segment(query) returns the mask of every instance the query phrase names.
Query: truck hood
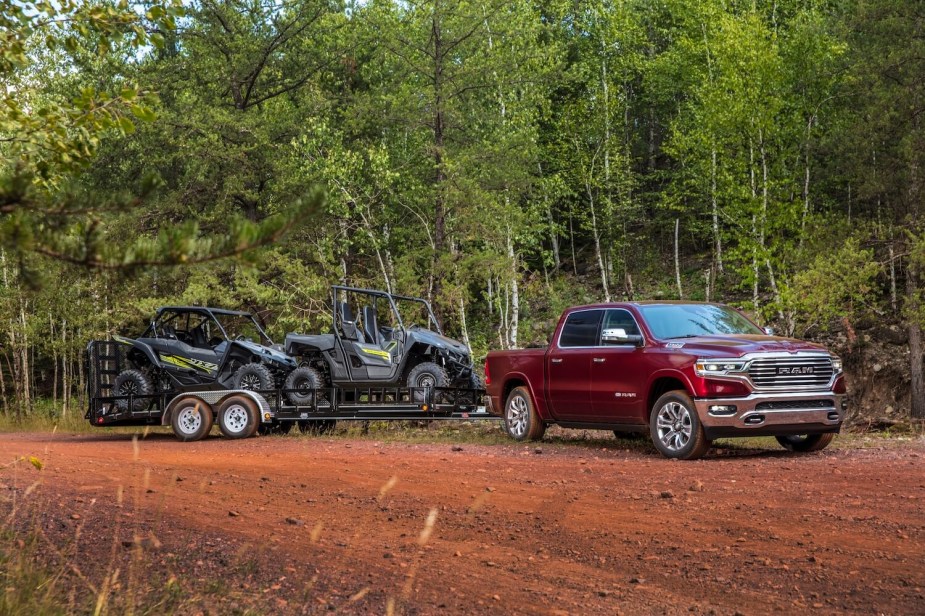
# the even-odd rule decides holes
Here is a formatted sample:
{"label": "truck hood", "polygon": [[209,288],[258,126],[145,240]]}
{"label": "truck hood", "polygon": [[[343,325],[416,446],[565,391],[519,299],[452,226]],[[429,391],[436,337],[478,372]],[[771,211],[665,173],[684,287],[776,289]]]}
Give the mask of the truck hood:
{"label": "truck hood", "polygon": [[456,355],[469,356],[469,349],[461,342],[454,340],[430,330],[413,328],[409,331],[409,335],[415,340],[435,347],[439,349],[444,349]]}
{"label": "truck hood", "polygon": [[825,347],[804,341],[784,337],[760,335],[734,335],[727,336],[709,335],[668,340],[663,343],[667,348],[674,348],[698,357],[714,357],[718,358],[739,357],[752,353],[769,353],[828,352]]}

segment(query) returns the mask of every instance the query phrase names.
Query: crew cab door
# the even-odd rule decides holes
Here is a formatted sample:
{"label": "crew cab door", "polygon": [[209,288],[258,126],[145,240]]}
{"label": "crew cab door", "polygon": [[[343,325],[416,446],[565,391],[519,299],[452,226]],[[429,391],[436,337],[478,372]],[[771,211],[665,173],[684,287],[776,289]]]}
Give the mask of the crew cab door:
{"label": "crew cab door", "polygon": [[552,343],[546,357],[547,395],[552,413],[555,418],[575,421],[588,420],[593,416],[591,401],[591,376],[592,356],[596,349],[601,321],[604,313],[602,309],[577,310],[568,315],[559,335],[559,339]]}
{"label": "crew cab door", "polygon": [[645,404],[643,389],[646,382],[646,370],[643,355],[641,332],[633,316],[628,310],[614,308],[606,311],[598,340],[591,359],[591,389],[590,393],[593,413],[597,421],[621,423],[644,423],[646,417],[640,411]]}

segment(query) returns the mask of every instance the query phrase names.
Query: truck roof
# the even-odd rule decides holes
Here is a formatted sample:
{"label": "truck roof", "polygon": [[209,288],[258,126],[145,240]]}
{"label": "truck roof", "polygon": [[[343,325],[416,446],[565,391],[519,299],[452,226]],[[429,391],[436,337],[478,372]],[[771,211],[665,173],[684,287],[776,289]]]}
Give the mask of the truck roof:
{"label": "truck roof", "polygon": [[725,305],[715,302],[707,302],[680,300],[641,300],[639,301],[629,301],[602,303],[591,304],[574,306],[567,309],[567,311],[573,311],[577,309],[600,308],[616,307],[635,306],[662,305],[715,305],[713,306]]}

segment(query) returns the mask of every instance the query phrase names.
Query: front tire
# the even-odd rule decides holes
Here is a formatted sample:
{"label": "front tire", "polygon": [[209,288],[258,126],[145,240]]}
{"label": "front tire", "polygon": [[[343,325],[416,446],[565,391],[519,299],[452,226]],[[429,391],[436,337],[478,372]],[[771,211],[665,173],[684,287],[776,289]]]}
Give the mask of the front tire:
{"label": "front tire", "polygon": [[652,410],[650,420],[650,437],[660,453],[669,458],[685,460],[693,460],[701,457],[709,450],[711,443],[706,437],[692,400],[685,392],[680,390],[666,393],[657,400]]}
{"label": "front tire", "polygon": [[534,441],[542,439],[546,428],[545,424],[536,412],[531,396],[526,387],[520,386],[512,390],[507,399],[504,412],[504,427],[509,436],[518,441]]}
{"label": "front tire", "polygon": [[247,438],[253,436],[257,429],[260,422],[259,412],[253,401],[243,396],[233,396],[223,402],[218,411],[218,421],[220,430],[225,437],[231,439]]}
{"label": "front tire", "polygon": [[835,433],[824,433],[826,434],[796,435],[779,436],[775,437],[779,444],[789,451],[801,453],[819,451],[827,447],[835,437]]}
{"label": "front tire", "polygon": [[[427,402],[427,390],[437,388],[448,387],[449,379],[445,370],[437,364],[432,362],[424,362],[417,365],[409,371],[406,381],[407,387],[412,388],[412,398],[414,402],[419,403]],[[436,403],[440,403],[442,397],[439,393],[435,393],[432,400]]]}
{"label": "front tire", "polygon": [[287,393],[286,396],[290,403],[297,406],[310,406],[314,403],[316,392],[319,394],[319,403],[322,398],[320,392],[324,386],[324,382],[320,373],[316,370],[310,367],[299,367],[292,371],[287,377],[284,384],[284,389],[289,390],[298,390]]}
{"label": "front tire", "polygon": [[208,435],[211,430],[214,420],[212,408],[196,397],[186,397],[175,403],[171,417],[171,426],[176,437],[180,440],[186,442],[199,440]]}
{"label": "front tire", "polygon": [[116,407],[122,411],[130,410],[128,396],[134,396],[130,409],[135,412],[144,410],[150,404],[150,400],[139,396],[147,396],[152,394],[153,388],[150,379],[141,371],[134,369],[126,369],[118,374],[112,385],[112,396],[127,397],[115,401]]}
{"label": "front tire", "polygon": [[262,364],[256,362],[252,362],[244,365],[237,369],[232,377],[232,381],[234,389],[253,391],[261,391],[273,389],[274,383],[272,375],[267,367]]}

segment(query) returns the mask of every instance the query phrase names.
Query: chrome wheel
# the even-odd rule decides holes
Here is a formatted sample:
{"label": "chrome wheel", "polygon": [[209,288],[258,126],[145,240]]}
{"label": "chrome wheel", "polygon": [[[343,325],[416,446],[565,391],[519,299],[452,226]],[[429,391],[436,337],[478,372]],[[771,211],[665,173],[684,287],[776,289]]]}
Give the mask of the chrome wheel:
{"label": "chrome wheel", "polygon": [[200,428],[202,424],[202,416],[197,406],[185,406],[178,411],[177,418],[177,425],[181,432],[187,435],[195,434]]}
{"label": "chrome wheel", "polygon": [[506,416],[509,432],[516,438],[521,438],[526,435],[528,427],[529,411],[527,402],[522,396],[516,395],[510,398],[507,407]]}
{"label": "chrome wheel", "polygon": [[248,427],[249,419],[248,410],[239,404],[235,404],[225,409],[222,420],[226,429],[230,432],[239,433],[243,431]]}
{"label": "chrome wheel", "polygon": [[679,402],[671,401],[662,406],[658,411],[656,425],[658,439],[667,450],[674,452],[682,450],[690,442],[693,432],[692,418],[689,410]]}

